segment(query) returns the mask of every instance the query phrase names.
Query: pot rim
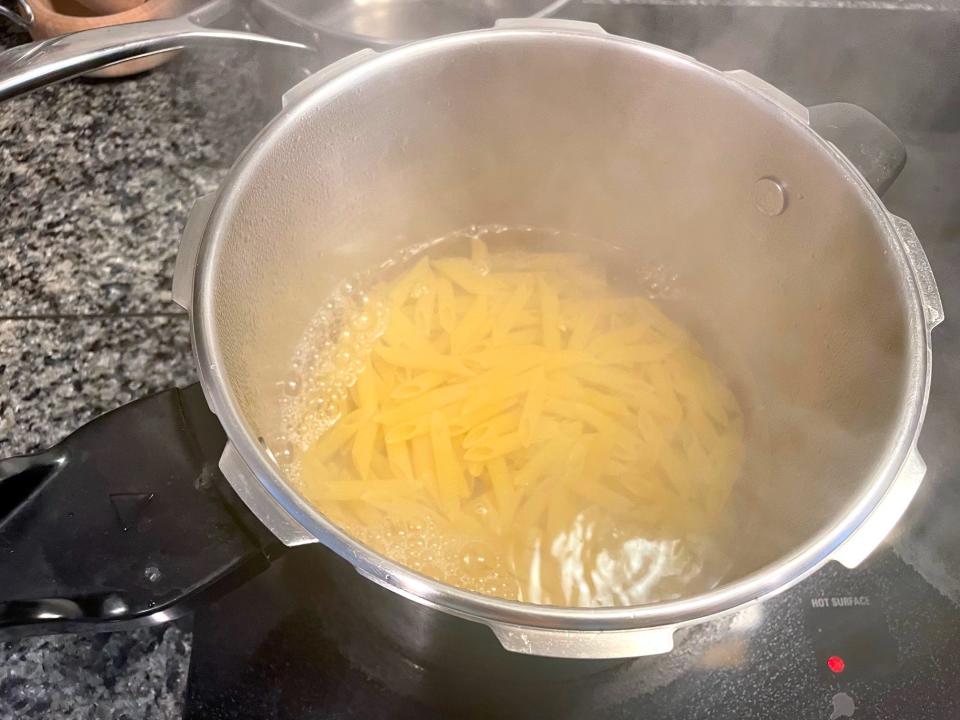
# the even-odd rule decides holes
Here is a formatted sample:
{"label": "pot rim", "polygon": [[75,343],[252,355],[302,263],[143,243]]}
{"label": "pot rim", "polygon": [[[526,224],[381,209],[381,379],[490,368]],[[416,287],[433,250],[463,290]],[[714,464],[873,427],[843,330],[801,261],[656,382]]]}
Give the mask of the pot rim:
{"label": "pot rim", "polygon": [[[735,82],[716,69],[674,51],[637,40],[607,34],[599,35],[569,28],[500,28],[464,32],[415,42],[370,58],[305,94],[305,98],[288,105],[266,125],[240,156],[219,190],[216,203],[203,234],[196,264],[191,329],[201,384],[228,437],[261,485],[306,531],[354,565],[362,574],[410,599],[465,618],[492,624],[505,624],[550,630],[630,630],[686,624],[720,614],[785,590],[819,568],[861,526],[893,484],[916,443],[924,415],[930,382],[929,333],[919,288],[900,236],[878,196],[840,152],[804,123],[753,89]],[[780,119],[811,135],[822,151],[833,159],[876,219],[881,238],[895,253],[906,308],[908,365],[897,429],[875,467],[874,477],[834,522],[792,553],[748,575],[710,591],[679,600],[631,606],[584,608],[541,605],[507,600],[460,589],[414,572],[368,548],[331,523],[287,484],[239,410],[238,402],[225,376],[215,321],[215,299],[212,290],[217,254],[223,242],[225,222],[232,216],[237,191],[260,158],[269,153],[274,139],[302,113],[394,62],[457,46],[522,37],[558,36],[589,42],[620,43],[656,61],[679,65],[727,84],[747,102],[761,103],[779,113]]]}

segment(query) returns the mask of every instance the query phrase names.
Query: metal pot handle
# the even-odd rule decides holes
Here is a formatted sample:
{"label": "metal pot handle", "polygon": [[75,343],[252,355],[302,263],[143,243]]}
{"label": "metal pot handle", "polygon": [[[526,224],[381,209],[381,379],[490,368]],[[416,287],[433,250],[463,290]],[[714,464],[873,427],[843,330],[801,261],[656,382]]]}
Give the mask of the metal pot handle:
{"label": "metal pot handle", "polygon": [[673,636],[678,626],[666,626],[633,630],[593,632],[587,631],[560,631],[503,624],[490,624],[491,629],[503,647],[509,651],[523,654],[570,659],[600,659],[631,658],[669,653],[673,650],[674,644]]}
{"label": "metal pot handle", "polygon": [[898,177],[906,162],[907,156],[905,148],[895,133],[877,117],[862,107],[848,103],[829,103],[809,107],[809,124],[821,137],[834,145],[854,166],[879,196],[883,195]]}
{"label": "metal pot handle", "polygon": [[213,0],[195,11],[179,17],[96,28],[21,45],[0,53],[0,102],[22,93],[130,59],[188,47],[228,44],[244,42],[309,51],[307,45],[247,32],[206,27],[229,10],[233,0]]}
{"label": "metal pot handle", "polygon": [[909,222],[893,214],[888,214],[899,236],[914,274],[920,294],[927,325],[927,331],[931,330],[944,320],[944,312],[937,284],[932,269],[917,235]]}
{"label": "metal pot handle", "polygon": [[896,179],[906,163],[906,150],[896,134],[877,117],[864,108],[850,103],[830,103],[806,107],[778,88],[747,71],[739,69],[724,72],[724,75],[751,89],[810,127],[831,144],[855,167],[879,196],[883,195]]}
{"label": "metal pot handle", "polygon": [[904,513],[915,495],[926,473],[926,464],[915,448],[908,457],[899,474],[878,504],[866,519],[829,558],[853,570],[864,561],[885,539]]}

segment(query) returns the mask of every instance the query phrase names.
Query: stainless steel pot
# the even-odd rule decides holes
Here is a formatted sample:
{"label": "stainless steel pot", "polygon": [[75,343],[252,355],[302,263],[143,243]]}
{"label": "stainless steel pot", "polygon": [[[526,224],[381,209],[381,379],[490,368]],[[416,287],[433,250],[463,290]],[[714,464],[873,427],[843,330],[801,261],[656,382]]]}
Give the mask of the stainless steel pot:
{"label": "stainless steel pot", "polygon": [[[107,26],[36,41],[0,52],[0,100],[47,85],[136,58],[184,48],[243,43],[307,52],[287,53],[266,59],[262,92],[273,101],[280,93],[316,69],[362,48],[387,49],[412,41],[443,33],[489,27],[501,16],[545,17],[556,12],[570,0],[248,0],[208,0],[184,15],[172,18]],[[0,16],[28,30],[35,18],[28,0],[18,0],[18,13],[0,5]],[[252,22],[264,34],[250,32]]]}
{"label": "stainless steel pot", "polygon": [[[190,312],[202,390],[229,437],[219,467],[246,504],[285,545],[323,542],[370,580],[428,607],[487,625],[508,651],[574,658],[629,657],[669,651],[677,628],[733,611],[783,591],[831,559],[853,568],[879,544],[906,508],[925,472],[916,448],[930,381],[930,330],[943,319],[939,296],[927,260],[909,224],[887,212],[877,194],[903,157],[866,152],[855,164],[810,126],[811,111],[743,71],[720,72],[670,50],[604,33],[597,25],[555,20],[509,20],[490,30],[440,37],[386,52],[361,51],[311,76],[285,94],[283,110],[250,145],[218,192],[198,201],[185,230],[175,275],[174,298]],[[276,386],[313,311],[341,278],[376,264],[401,246],[467,225],[490,222],[551,226],[618,243],[640,264],[664,263],[679,275],[674,306],[733,380],[747,417],[747,464],[731,503],[743,552],[728,580],[711,592],[675,601],[624,608],[573,609],[510,602],[464,591],[413,573],[352,539],[308,504],[284,478],[265,445],[277,421]],[[841,131],[828,108],[819,108],[817,126],[825,136]],[[890,132],[863,113],[859,150],[868,145],[866,134]]]}

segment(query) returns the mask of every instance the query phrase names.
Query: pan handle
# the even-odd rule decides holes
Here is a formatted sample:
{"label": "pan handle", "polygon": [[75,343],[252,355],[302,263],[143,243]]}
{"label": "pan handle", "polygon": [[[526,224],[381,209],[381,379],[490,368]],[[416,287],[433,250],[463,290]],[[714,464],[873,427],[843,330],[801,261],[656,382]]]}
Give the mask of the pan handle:
{"label": "pan handle", "polygon": [[284,548],[245,508],[219,473],[217,465],[226,437],[206,405],[198,384],[168,391],[123,406],[89,423],[52,448],[37,455],[0,460],[0,640],[25,635],[56,632],[104,632],[167,622],[227,591],[263,569]]}
{"label": "pan handle", "polygon": [[915,448],[908,457],[899,474],[878,504],[857,530],[834,551],[830,558],[850,569],[855,569],[885,540],[904,513],[918,490],[926,473],[926,465],[918,452]]}
{"label": "pan handle", "polygon": [[899,175],[907,160],[906,149],[895,133],[877,117],[864,108],[854,104],[838,102],[812,106],[808,108],[810,125],[820,136],[834,145],[854,166],[878,195],[882,197]]}
{"label": "pan handle", "polygon": [[96,28],[21,45],[0,53],[0,101],[57,82],[130,59],[188,47],[229,44],[244,42],[301,50],[311,50],[307,45],[247,32],[206,27],[205,23],[214,21],[226,12],[232,0],[216,0],[192,12],[179,17]]}

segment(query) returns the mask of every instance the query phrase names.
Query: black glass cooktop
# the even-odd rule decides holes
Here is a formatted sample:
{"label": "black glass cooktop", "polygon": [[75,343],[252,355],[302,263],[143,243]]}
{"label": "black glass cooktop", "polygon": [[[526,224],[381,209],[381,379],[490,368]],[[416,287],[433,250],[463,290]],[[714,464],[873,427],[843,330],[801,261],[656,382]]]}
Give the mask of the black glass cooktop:
{"label": "black glass cooktop", "polygon": [[[929,467],[923,487],[889,543],[854,572],[831,564],[786,593],[738,615],[678,633],[677,649],[668,656],[591,664],[527,658],[503,652],[487,629],[466,623],[461,645],[427,661],[397,647],[353,601],[351,586],[362,579],[322,547],[295,548],[256,579],[197,613],[185,715],[186,720],[481,717],[566,718],[769,718],[938,720],[960,718],[960,524],[955,521],[960,509],[960,444],[955,440],[960,426],[960,334],[953,328],[960,315],[960,77],[960,13],[899,11],[606,5],[582,3],[569,14],[601,23],[609,30],[670,46],[722,68],[745,67],[810,104],[840,100],[860,103],[888,122],[908,146],[908,166],[884,200],[892,212],[911,220],[924,245],[940,285],[947,321],[935,330],[933,389],[920,449]],[[480,657],[473,666],[464,657]]]}

